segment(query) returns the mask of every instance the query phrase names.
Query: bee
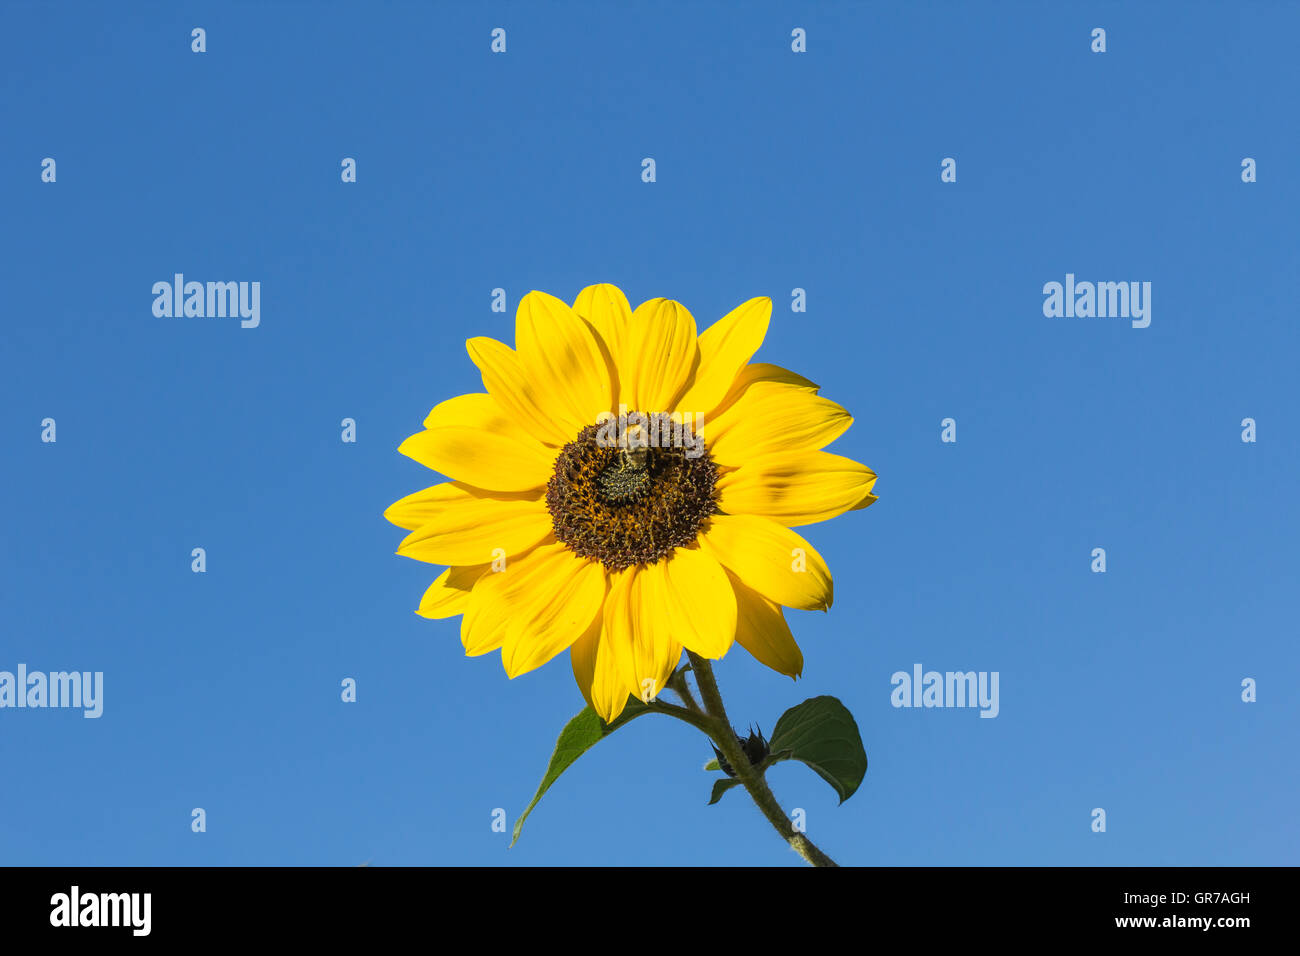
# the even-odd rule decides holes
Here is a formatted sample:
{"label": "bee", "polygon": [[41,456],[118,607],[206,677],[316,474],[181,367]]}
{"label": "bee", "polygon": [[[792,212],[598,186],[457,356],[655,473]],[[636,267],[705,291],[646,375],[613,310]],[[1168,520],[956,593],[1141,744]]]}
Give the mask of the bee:
{"label": "bee", "polygon": [[647,467],[649,449],[645,447],[622,448],[619,453],[620,459],[619,471],[644,471]]}
{"label": "bee", "polygon": [[627,436],[620,439],[615,450],[597,476],[598,491],[607,504],[616,506],[625,505],[638,500],[647,492],[652,482],[650,451],[642,437],[638,435],[634,438]]}
{"label": "bee", "polygon": [[620,472],[633,471],[646,471],[649,452],[648,443],[643,429],[637,424],[627,430],[626,436],[620,443],[619,455],[620,459],[619,468]]}

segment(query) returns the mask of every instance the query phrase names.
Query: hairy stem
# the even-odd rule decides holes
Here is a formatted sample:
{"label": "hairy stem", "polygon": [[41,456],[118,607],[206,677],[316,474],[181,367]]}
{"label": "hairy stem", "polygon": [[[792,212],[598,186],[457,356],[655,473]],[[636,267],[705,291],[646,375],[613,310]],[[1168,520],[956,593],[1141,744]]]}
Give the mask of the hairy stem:
{"label": "hairy stem", "polygon": [[677,670],[665,685],[679,695],[688,710],[698,714],[703,713],[691,692],[686,676],[685,670]]}
{"label": "hairy stem", "polygon": [[698,710],[694,711],[655,699],[648,704],[650,711],[672,716],[695,727],[703,732],[711,739],[717,739],[717,728],[715,722],[707,715]]}
{"label": "hairy stem", "polygon": [[[780,806],[762,774],[751,764],[741,748],[727,715],[708,660],[687,650],[696,677],[707,718],[713,722],[713,731],[706,731],[715,742],[740,781],[765,817],[789,845],[813,866],[832,867],[838,865],[802,833],[795,830],[789,818]],[[694,725],[701,726],[696,721],[690,720]]]}

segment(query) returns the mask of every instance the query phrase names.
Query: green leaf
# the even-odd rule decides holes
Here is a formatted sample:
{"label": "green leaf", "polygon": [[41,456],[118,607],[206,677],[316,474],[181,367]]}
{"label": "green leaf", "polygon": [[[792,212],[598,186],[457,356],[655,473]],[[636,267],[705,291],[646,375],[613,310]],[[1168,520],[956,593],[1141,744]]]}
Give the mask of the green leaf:
{"label": "green leaf", "polygon": [[715,758],[706,763],[703,768],[706,771],[721,771],[721,766],[718,760]]}
{"label": "green leaf", "polygon": [[560,775],[591,747],[631,720],[650,710],[650,706],[630,698],[619,718],[607,725],[589,705],[566,724],[559,736],[544,776],[532,800],[517,821],[514,827],[510,846],[517,842],[526,819],[545,793]]}
{"label": "green leaf", "polygon": [[773,754],[788,750],[789,758],[803,762],[826,780],[838,792],[842,804],[858,789],[866,773],[868,762],[857,725],[852,715],[839,700],[831,696],[818,696],[786,711],[776,725],[770,743]]}
{"label": "green leaf", "polygon": [[714,782],[711,797],[708,805],[712,805],[718,802],[727,791],[741,783],[739,779],[727,777]]}

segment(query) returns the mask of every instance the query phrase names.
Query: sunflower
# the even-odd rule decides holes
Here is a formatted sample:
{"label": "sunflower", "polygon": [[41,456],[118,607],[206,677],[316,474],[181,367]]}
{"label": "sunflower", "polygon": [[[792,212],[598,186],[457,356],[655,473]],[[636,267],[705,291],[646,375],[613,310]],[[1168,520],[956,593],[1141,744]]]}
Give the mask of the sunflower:
{"label": "sunflower", "polygon": [[510,679],[539,667],[566,650],[583,697],[606,722],[618,716],[631,697],[649,701],[662,690],[685,649],[720,660],[736,641],[764,665],[795,678],[804,660],[784,617],[784,609],[827,610],[833,601],[832,577],[821,555],[792,529],[874,503],[875,473],[856,461],[821,450],[845,432],[853,418],[808,380],[775,365],[750,361],[764,339],[771,314],[770,298],[751,298],[698,335],[694,316],[679,302],[656,297],[632,310],[622,290],[606,284],[584,288],[572,306],[546,293],[531,291],[518,306],[514,349],[489,337],[470,338],[466,345],[486,391],[454,397],[432,408],[421,431],[404,441],[398,451],[451,479],[403,498],[386,510],[386,519],[409,532],[396,554],[447,567],[425,593],[416,613],[435,620],[462,614],[461,640],[470,657],[499,650]]}

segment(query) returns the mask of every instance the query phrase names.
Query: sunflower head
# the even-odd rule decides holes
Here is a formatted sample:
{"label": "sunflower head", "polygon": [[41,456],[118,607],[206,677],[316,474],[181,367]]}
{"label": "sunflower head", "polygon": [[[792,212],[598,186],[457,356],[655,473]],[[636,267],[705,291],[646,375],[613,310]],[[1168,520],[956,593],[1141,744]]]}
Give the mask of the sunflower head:
{"label": "sunflower head", "polygon": [[640,443],[608,441],[606,424],[588,426],[560,450],[552,477],[548,481],[545,499],[555,537],[578,556],[598,561],[609,571],[617,572],[632,566],[652,564],[693,543],[707,519],[717,511],[716,467],[707,453],[691,458],[686,447],[668,443],[651,445],[647,434]]}
{"label": "sunflower head", "polygon": [[389,520],[410,532],[397,553],[448,567],[425,593],[417,612],[432,619],[461,615],[461,640],[470,656],[499,650],[510,678],[533,669],[568,649],[579,688],[603,720],[614,720],[631,697],[646,700],[660,692],[686,648],[717,660],[737,641],[764,664],[793,677],[802,671],[802,656],[785,620],[784,609],[829,609],[832,599],[832,577],[819,553],[791,527],[821,521],[873,503],[874,472],[855,461],[822,451],[853,422],[844,408],[819,396],[819,386],[778,366],[752,362],[772,315],[770,299],[752,298],[700,333],[684,305],[655,298],[632,310],[621,289],[600,284],[583,290],[572,306],[541,292],[525,295],[516,315],[515,348],[489,338],[470,339],[467,350],[482,374],[484,391],[443,401],[399,450],[451,480],[400,499],[385,512]]}

